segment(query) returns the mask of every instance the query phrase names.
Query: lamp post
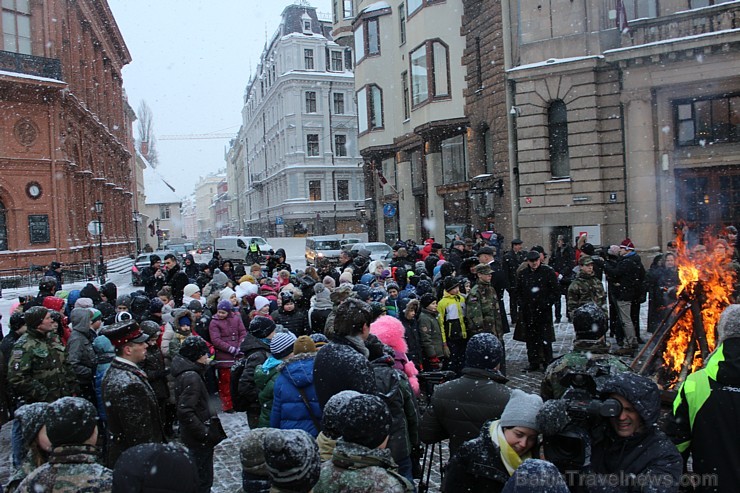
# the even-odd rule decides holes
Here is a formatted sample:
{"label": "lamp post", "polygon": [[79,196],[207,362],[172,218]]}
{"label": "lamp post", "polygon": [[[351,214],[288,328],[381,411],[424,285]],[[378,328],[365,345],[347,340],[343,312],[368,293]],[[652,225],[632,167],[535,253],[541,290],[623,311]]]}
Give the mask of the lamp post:
{"label": "lamp post", "polygon": [[94,205],[97,216],[97,231],[99,239],[99,263],[98,270],[99,284],[102,285],[105,283],[105,269],[103,252],[102,235],[102,222],[101,217],[103,210],[103,201],[96,201]]}
{"label": "lamp post", "polygon": [[160,218],[156,218],[155,220],[156,224],[156,229],[158,250],[161,250],[161,243],[162,233],[160,229]]}
{"label": "lamp post", "polygon": [[141,215],[138,210],[134,210],[132,214],[133,214],[133,218],[135,234],[135,241],[136,239],[135,247],[136,253],[137,255],[141,252],[140,241],[138,232],[138,228],[141,221]]}

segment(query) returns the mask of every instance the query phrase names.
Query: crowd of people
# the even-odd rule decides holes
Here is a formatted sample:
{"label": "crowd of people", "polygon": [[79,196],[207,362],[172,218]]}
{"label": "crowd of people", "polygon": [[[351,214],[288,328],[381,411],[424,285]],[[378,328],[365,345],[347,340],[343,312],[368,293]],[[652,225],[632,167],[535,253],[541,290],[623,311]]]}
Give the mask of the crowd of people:
{"label": "crowd of people", "polygon": [[[712,419],[727,420],[732,412],[721,406],[740,374],[740,355],[733,346],[740,337],[740,310],[732,304],[718,325],[720,358],[714,358],[681,389],[667,435],[658,427],[660,404],[656,383],[633,373],[620,357],[632,356],[643,341],[638,310],[649,296],[648,333],[656,330],[664,311],[674,303],[677,283],[675,242],[646,270],[630,238],[599,251],[582,236],[572,243],[560,236],[549,257],[541,245],[526,249],[519,238],[503,253],[500,242],[477,238],[453,240],[448,249],[430,238],[419,245],[410,240],[393,245],[393,259],[372,261],[368,251],[342,251],[337,264],[324,259],[304,269],[292,269],[282,248],[271,254],[266,264],[235,264],[214,254],[208,263],[197,264],[192,256],[150,256],[150,266],[141,271],[142,290],[120,296],[114,282],[65,292],[57,262],[39,284],[39,293],[18,303],[9,319],[10,332],[0,343],[1,420],[12,420],[13,475],[5,491],[140,491],[143,483],[162,491],[210,491],[214,480],[214,448],[227,437],[217,414],[243,412],[250,430],[241,447],[243,491],[416,492],[424,446],[449,440],[449,460],[444,468],[443,491],[543,491],[633,491],[677,491],[688,454],[693,454],[693,472],[719,474],[719,488],[700,491],[729,491],[740,454],[730,436],[720,452],[704,438]],[[613,413],[577,437],[589,441],[579,463],[565,462],[546,453],[579,422],[569,406],[568,393],[576,373],[593,379],[592,397],[613,403]],[[513,329],[513,340],[526,342],[529,374],[543,373],[539,395],[513,388],[507,377],[505,335]],[[710,252],[695,247],[689,255],[721,255],[728,270],[738,273],[736,237],[714,239]],[[554,326],[565,318],[574,325],[574,351],[554,358]],[[612,352],[608,334],[620,346]]]}

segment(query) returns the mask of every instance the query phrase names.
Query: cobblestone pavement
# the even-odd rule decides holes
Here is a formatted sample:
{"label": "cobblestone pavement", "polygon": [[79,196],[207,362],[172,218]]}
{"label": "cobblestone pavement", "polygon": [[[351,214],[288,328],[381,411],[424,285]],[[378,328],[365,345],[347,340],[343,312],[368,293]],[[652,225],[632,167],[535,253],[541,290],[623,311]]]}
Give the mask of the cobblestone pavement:
{"label": "cobblestone pavement", "polygon": [[[215,450],[214,467],[215,479],[212,491],[216,493],[237,492],[241,486],[241,467],[239,453],[239,448],[245,433],[249,430],[244,413],[225,414],[221,413],[220,417],[229,438],[220,444]],[[525,372],[524,368],[528,365],[525,344],[513,340],[512,333],[505,335],[507,365],[507,376],[511,387],[538,393],[543,372]],[[4,484],[11,470],[10,461],[10,424],[6,424],[0,431],[0,484]],[[555,325],[556,341],[552,347],[555,357],[569,352],[572,347],[574,335],[571,323],[560,323]],[[439,448],[435,448],[429,480],[428,492],[440,492],[440,467]],[[446,442],[441,446],[443,461],[449,460]],[[642,327],[645,327],[646,305],[643,305]]]}

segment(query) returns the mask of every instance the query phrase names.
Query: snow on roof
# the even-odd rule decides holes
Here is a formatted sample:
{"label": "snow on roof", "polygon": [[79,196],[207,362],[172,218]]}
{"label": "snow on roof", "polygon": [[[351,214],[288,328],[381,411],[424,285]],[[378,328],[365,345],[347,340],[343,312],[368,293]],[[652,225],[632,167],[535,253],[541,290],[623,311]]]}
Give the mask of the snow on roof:
{"label": "snow on roof", "polygon": [[547,60],[519,66],[507,70],[507,72],[511,72],[521,70],[540,67],[550,65],[567,63],[586,60],[593,59],[601,59],[605,58],[601,55],[593,55],[589,56],[585,56],[566,58],[556,59],[558,58],[551,58]]}
{"label": "snow on roof", "polygon": [[735,29],[730,29],[694,35],[677,38],[672,38],[638,45],[612,49],[604,51],[604,54],[622,52],[630,50],[641,49],[647,47],[673,43],[691,40],[695,40],[705,38],[727,34],[736,33],[740,33],[740,28],[733,28]]}
{"label": "snow on roof", "polygon": [[43,82],[47,82],[66,85],[66,82],[59,80],[40,76],[25,74],[23,73],[0,70],[0,76],[7,76],[26,79],[39,81]]}
{"label": "snow on roof", "polygon": [[369,5],[360,12],[360,13],[364,13],[376,11],[388,8],[392,8],[391,7],[387,2],[383,1],[379,1]]}
{"label": "snow on roof", "polygon": [[182,199],[157,171],[150,165],[143,170],[143,177],[146,199],[144,204],[158,204],[181,203]]}

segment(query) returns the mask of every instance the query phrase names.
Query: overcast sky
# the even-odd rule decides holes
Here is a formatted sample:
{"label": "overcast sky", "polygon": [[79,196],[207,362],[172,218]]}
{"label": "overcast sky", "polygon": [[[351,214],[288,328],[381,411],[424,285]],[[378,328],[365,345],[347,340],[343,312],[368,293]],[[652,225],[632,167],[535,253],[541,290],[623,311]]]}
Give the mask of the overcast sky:
{"label": "overcast sky", "polygon": [[[156,135],[224,133],[236,134],[241,124],[242,98],[250,73],[254,71],[265,44],[266,34],[270,38],[278,27],[284,7],[299,1],[285,0],[107,0],[131,55],[133,61],[123,69],[124,86],[131,106],[136,112],[144,99],[152,110]],[[179,196],[191,195],[198,178],[225,167],[224,153],[229,140],[158,140],[159,162],[158,170],[175,188]],[[330,13],[330,0],[309,0],[320,13]]]}

